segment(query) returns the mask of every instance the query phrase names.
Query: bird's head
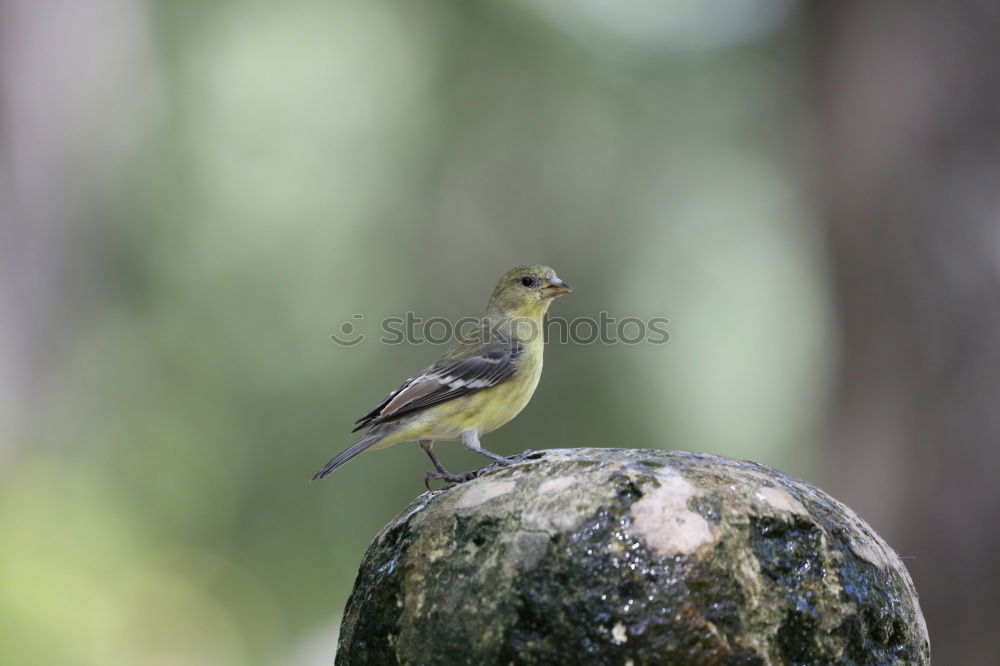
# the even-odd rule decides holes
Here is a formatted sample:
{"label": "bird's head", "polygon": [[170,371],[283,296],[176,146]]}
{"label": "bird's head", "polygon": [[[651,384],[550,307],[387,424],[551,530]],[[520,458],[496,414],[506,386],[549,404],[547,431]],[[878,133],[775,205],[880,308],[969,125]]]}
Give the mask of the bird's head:
{"label": "bird's head", "polygon": [[537,318],[544,314],[552,300],[571,291],[570,286],[560,279],[551,267],[537,265],[533,266],[521,266],[508,271],[500,280],[494,290],[490,300],[488,312],[503,313],[508,316]]}

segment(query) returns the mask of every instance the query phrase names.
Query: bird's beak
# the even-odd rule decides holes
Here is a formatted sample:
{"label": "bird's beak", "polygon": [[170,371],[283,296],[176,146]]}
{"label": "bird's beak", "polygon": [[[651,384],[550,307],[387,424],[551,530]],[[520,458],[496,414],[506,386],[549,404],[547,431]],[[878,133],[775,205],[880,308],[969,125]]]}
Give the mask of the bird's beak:
{"label": "bird's beak", "polygon": [[542,289],[543,295],[547,298],[555,298],[571,292],[572,288],[565,282],[558,278],[550,278],[547,285]]}

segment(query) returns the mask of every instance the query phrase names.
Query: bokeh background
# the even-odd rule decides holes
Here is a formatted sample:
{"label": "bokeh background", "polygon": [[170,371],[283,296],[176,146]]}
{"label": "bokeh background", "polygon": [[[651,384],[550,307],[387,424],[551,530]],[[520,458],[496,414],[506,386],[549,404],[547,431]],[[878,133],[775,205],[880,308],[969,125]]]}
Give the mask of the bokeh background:
{"label": "bokeh background", "polygon": [[[526,447],[613,446],[695,450],[758,460],[819,484],[856,509],[905,557],[921,594],[937,664],[995,664],[1000,492],[1000,7],[986,0],[914,1],[673,0],[313,1],[211,3],[194,0],[0,1],[0,664],[320,664],[332,661],[339,619],[366,544],[422,487],[427,460],[414,445],[362,456],[324,483],[306,483],[312,473],[351,439],[348,426],[402,379],[437,358],[440,347],[377,344],[378,319],[407,312],[455,318],[480,312],[497,276],[516,263],[552,264],[577,290],[553,307],[559,316],[669,317],[668,345],[549,345],[544,378],[529,408],[485,443],[508,455]],[[367,342],[345,349],[328,337],[360,312]],[[482,462],[444,444],[443,459],[457,470]]]}

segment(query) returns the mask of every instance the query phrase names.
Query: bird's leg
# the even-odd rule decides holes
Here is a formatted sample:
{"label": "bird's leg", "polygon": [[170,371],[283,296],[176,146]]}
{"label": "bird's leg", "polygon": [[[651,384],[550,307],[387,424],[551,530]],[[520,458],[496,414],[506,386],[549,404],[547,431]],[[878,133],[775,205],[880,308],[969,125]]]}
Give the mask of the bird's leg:
{"label": "bird's leg", "polygon": [[430,491],[430,480],[439,479],[452,483],[462,483],[476,477],[473,473],[467,473],[459,475],[451,474],[443,465],[432,450],[433,440],[419,440],[420,446],[430,458],[437,472],[428,472],[425,476],[425,485]]}
{"label": "bird's leg", "polygon": [[419,445],[429,457],[438,473],[449,475],[450,473],[445,469],[440,461],[432,450],[433,440],[420,440]]}
{"label": "bird's leg", "polygon": [[510,462],[505,458],[484,449],[479,441],[477,430],[469,430],[462,433],[461,438],[462,444],[469,450],[483,455],[489,458],[501,466],[509,466]]}

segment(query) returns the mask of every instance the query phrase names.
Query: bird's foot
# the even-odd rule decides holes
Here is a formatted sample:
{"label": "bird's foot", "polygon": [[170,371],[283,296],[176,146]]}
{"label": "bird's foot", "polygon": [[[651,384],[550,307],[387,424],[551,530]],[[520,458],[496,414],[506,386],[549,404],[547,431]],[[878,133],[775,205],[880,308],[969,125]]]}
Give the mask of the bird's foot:
{"label": "bird's foot", "polygon": [[460,484],[476,478],[482,474],[486,468],[484,468],[457,475],[446,472],[448,471],[434,472],[427,472],[425,476],[425,487],[430,490],[430,482],[433,480],[442,480],[454,485]]}
{"label": "bird's foot", "polygon": [[520,453],[507,457],[504,459],[510,463],[520,462],[526,459],[532,454],[534,453],[531,449],[527,449]]}
{"label": "bird's foot", "polygon": [[[481,476],[491,469],[494,465],[489,465],[485,467],[460,474],[452,474],[442,467],[433,472],[427,472],[425,476],[425,487],[431,491],[430,483],[433,480],[443,480],[450,484],[445,488],[472,480]],[[516,455],[505,457],[494,454],[486,454],[497,467],[508,467],[515,463],[520,462],[534,456],[539,457],[544,454],[534,452],[530,448]]]}

